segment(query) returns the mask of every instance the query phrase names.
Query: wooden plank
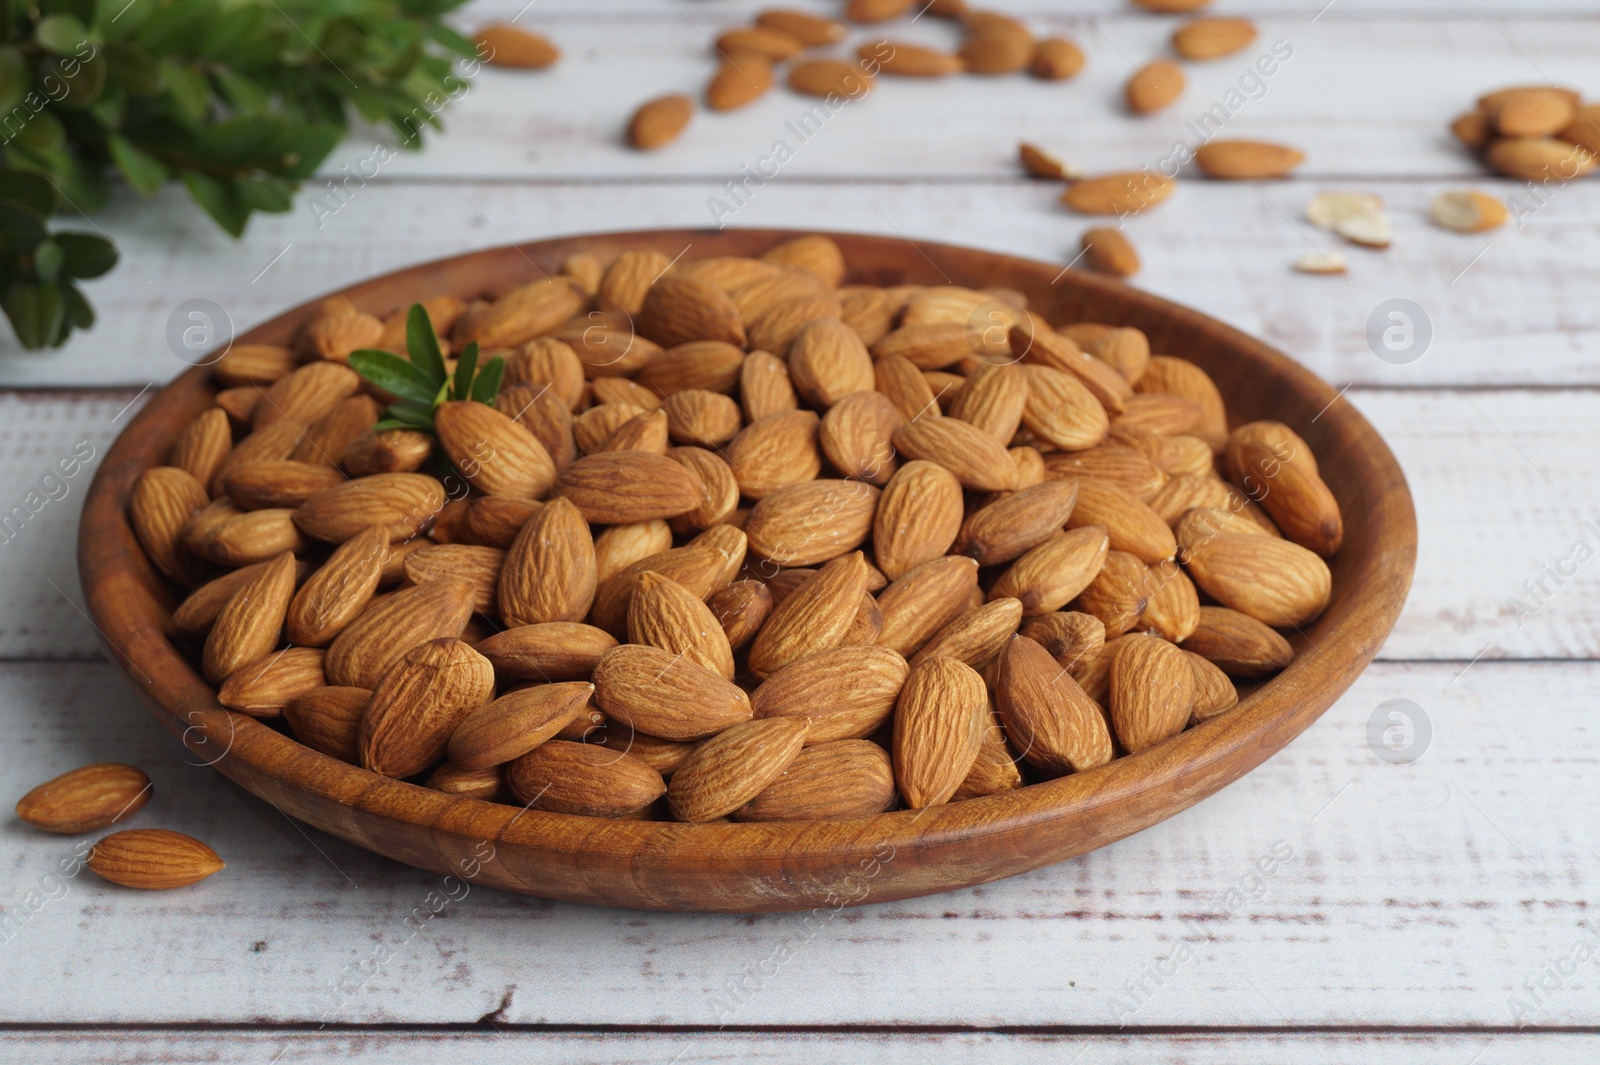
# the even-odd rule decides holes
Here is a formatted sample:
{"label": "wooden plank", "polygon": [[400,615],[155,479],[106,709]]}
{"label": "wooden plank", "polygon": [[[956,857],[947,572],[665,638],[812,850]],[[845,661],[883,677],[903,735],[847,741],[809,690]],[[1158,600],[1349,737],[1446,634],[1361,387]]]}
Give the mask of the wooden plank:
{"label": "wooden plank", "polygon": [[[1388,199],[1396,232],[1394,246],[1384,253],[1344,247],[1353,264],[1348,279],[1294,274],[1289,263],[1310,248],[1339,249],[1341,242],[1300,222],[1305,200],[1319,185],[1303,181],[1258,186],[1192,182],[1159,208],[1126,223],[1146,262],[1137,284],[1207,312],[1280,346],[1335,384],[1429,385],[1600,384],[1600,307],[1591,297],[1600,283],[1600,181],[1558,188],[1522,227],[1474,238],[1446,232],[1425,221],[1426,204],[1444,183],[1360,182]],[[100,222],[125,252],[123,265],[89,289],[104,325],[58,351],[0,359],[0,386],[140,385],[169,379],[187,365],[167,337],[193,325],[179,308],[191,300],[212,300],[240,331],[303,300],[400,266],[486,246],[603,229],[704,226],[713,222],[707,200],[724,194],[720,183],[696,180],[659,184],[465,182],[452,179],[436,183],[371,184],[356,191],[337,214],[313,218],[304,202],[289,216],[258,217],[241,243],[223,236],[175,191],[148,202],[119,196]],[[1050,185],[1022,182],[816,182],[783,176],[756,191],[731,222],[743,226],[827,227],[973,245],[1049,261],[1067,263],[1089,221],[1056,204]],[[1378,359],[1367,338],[1368,322],[1380,305],[1397,297],[1418,303],[1431,322],[1433,346],[1420,360],[1398,366]],[[1512,182],[1484,183],[1504,196],[1518,191]]]}
{"label": "wooden plank", "polygon": [[1439,1061],[1499,1065],[1537,1061],[1545,1065],[1578,1065],[1592,1061],[1592,1037],[1577,1034],[1503,1033],[1262,1034],[1064,1035],[1025,1033],[805,1033],[783,1032],[694,1033],[537,1033],[503,1029],[483,1032],[373,1031],[320,1033],[295,1031],[159,1032],[29,1032],[0,1034],[0,1044],[15,1062],[78,1063],[130,1058],[182,1065],[197,1063],[380,1061],[404,1065],[449,1061],[463,1065],[502,1065],[505,1061],[538,1062],[542,1065],[583,1065],[600,1060],[617,1065],[673,1065],[677,1062],[734,1061],[768,1065],[811,1065],[816,1062],[872,1061],[884,1065],[932,1065],[949,1062],[976,1065],[1041,1065],[1079,1060],[1088,1065],[1363,1065],[1378,1060],[1390,1065],[1430,1065]]}
{"label": "wooden plank", "polygon": [[[1123,85],[1138,66],[1169,51],[1173,20],[1134,11],[1084,18],[1067,6],[1032,20],[1038,33],[1062,32],[1078,42],[1087,59],[1082,74],[1066,82],[1047,83],[1028,78],[880,79],[868,97],[841,110],[783,166],[787,176],[1011,176],[1018,139],[1050,142],[1089,170],[1136,169],[1168,155],[1175,142],[1202,143],[1200,116],[1221,102],[1221,135],[1282,141],[1307,151],[1306,174],[1327,177],[1475,175],[1476,167],[1445,131],[1449,121],[1482,93],[1501,84],[1554,81],[1594,93],[1591,58],[1600,42],[1600,24],[1587,17],[1500,20],[1459,4],[1447,12],[1358,18],[1337,2],[1315,23],[1310,2],[1279,7],[1258,19],[1260,35],[1250,49],[1214,62],[1186,65],[1188,87],[1179,102],[1159,115],[1131,118],[1123,103]],[[546,30],[565,52],[560,64],[536,73],[489,68],[470,78],[444,116],[447,132],[424,153],[406,153],[380,166],[386,176],[598,177],[731,176],[767,152],[776,138],[796,139],[784,126],[818,103],[781,87],[736,114],[700,113],[682,138],[664,150],[642,154],[623,148],[620,136],[630,114],[643,100],[672,91],[699,95],[712,72],[712,38],[749,18],[753,4],[734,13],[678,4],[627,17],[543,19],[540,6],[528,11],[523,23]],[[960,31],[949,21],[925,19],[855,32],[849,46],[884,37],[945,49],[956,47]],[[340,149],[327,172],[371,156],[372,138],[364,135]],[[1265,55],[1271,75],[1240,82]]]}
{"label": "wooden plank", "polygon": [[[1579,564],[1569,555],[1577,539],[1600,550],[1599,518],[1600,477],[1589,458],[1600,446],[1596,391],[1399,391],[1354,389],[1346,393],[1385,435],[1408,473],[1419,513],[1422,548],[1409,604],[1381,656],[1391,659],[1554,658],[1600,657],[1600,566]],[[96,656],[95,631],[77,609],[75,547],[78,513],[89,472],[66,481],[67,496],[46,504],[8,542],[0,543],[0,599],[20,607],[0,628],[0,659]],[[100,454],[129,415],[116,415],[136,394],[120,393],[0,393],[0,499],[7,509],[23,503],[49,468],[85,440]],[[1574,572],[1558,585],[1548,574],[1559,564]]]}
{"label": "wooden plank", "polygon": [[[11,719],[0,767],[8,796],[69,767],[103,758],[133,761],[151,772],[156,794],[134,823],[187,831],[214,845],[229,866],[208,882],[182,891],[140,894],[60,870],[93,839],[35,834],[13,819],[4,834],[4,958],[15,979],[0,1004],[0,1024],[258,1023],[471,1024],[486,1016],[509,1025],[871,1025],[1223,1027],[1596,1025],[1592,965],[1573,953],[1595,942],[1587,914],[1598,883],[1590,833],[1600,805],[1592,780],[1600,745],[1589,694],[1600,681],[1600,663],[1480,664],[1464,672],[1455,664],[1377,664],[1309,731],[1253,774],[1180,816],[1085,858],[971,890],[832,913],[746,917],[650,914],[538,903],[407,869],[291,823],[268,803],[234,790],[156,727],[108,665],[0,665],[0,688]],[[1393,699],[1411,700],[1431,721],[1431,739],[1414,765],[1382,762],[1368,746],[1369,718]]]}

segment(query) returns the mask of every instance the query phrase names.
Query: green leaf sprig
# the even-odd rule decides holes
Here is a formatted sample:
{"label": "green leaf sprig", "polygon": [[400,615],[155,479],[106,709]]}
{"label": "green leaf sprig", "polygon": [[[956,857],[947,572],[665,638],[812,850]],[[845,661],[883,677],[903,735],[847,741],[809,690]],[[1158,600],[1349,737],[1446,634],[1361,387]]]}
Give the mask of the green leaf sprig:
{"label": "green leaf sprig", "polygon": [[468,342],[461,351],[453,374],[447,369],[430,316],[422,304],[412,304],[408,311],[406,342],[409,359],[382,349],[359,349],[349,354],[349,366],[369,382],[401,399],[387,407],[384,418],[375,425],[374,430],[407,429],[434,432],[434,411],[444,402],[469,400],[492,405],[499,391],[505,367],[504,358],[495,355],[479,367],[479,347],[476,341]]}
{"label": "green leaf sprig", "polygon": [[92,234],[51,232],[47,220],[58,212],[84,217],[103,206],[116,176],[144,196],[176,183],[228,233],[240,236],[254,212],[287,212],[301,183],[311,178],[358,119],[388,127],[395,135],[331,177],[322,197],[336,201],[351,180],[363,183],[400,150],[420,148],[423,130],[439,127],[439,112],[464,94],[478,57],[473,43],[443,24],[443,18],[460,0],[0,0],[0,305],[24,348],[56,347],[95,318],[77,283],[109,271],[117,256],[110,242]]}

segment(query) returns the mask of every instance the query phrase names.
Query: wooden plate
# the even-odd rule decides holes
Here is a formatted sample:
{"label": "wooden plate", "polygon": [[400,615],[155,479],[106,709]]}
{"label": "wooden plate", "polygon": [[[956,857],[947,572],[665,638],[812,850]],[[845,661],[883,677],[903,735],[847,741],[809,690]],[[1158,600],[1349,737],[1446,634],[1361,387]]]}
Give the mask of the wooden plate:
{"label": "wooden plate", "polygon": [[[1399,615],[1413,572],[1417,538],[1411,497],[1398,463],[1370,424],[1332,388],[1276,350],[1209,317],[1101,277],[984,251],[877,236],[835,234],[857,282],[1014,288],[1050,322],[1102,321],[1139,327],[1156,350],[1189,358],[1212,375],[1237,421],[1274,417],[1307,439],[1347,521],[1343,549],[1333,561],[1332,604],[1298,642],[1293,665],[1243,699],[1238,708],[1146,751],[1096,769],[994,796],[847,822],[688,824],[591,819],[458,798],[383,777],[319,754],[255,719],[225,710],[186,659],[162,636],[162,621],[178,596],[146,563],[124,515],[130,488],[142,470],[161,463],[179,428],[213,401],[205,369],[190,369],[152,399],[112,446],[89,490],[80,534],[79,566],[90,611],[108,652],[161,722],[214,768],[295,818],[409,865],[517,892],[558,899],[658,910],[768,911],[894,900],[990,881],[1082,854],[1166,819],[1242,776],[1289,742],[1331,705],[1370,661]],[[608,259],[626,248],[652,247],[672,256],[754,255],[797,233],[772,230],[680,231],[601,234],[496,248],[410,268],[343,290],[359,307],[379,313],[442,293],[467,298],[555,271],[566,256],[581,249]],[[237,342],[286,343],[315,309],[309,302],[239,337]]]}

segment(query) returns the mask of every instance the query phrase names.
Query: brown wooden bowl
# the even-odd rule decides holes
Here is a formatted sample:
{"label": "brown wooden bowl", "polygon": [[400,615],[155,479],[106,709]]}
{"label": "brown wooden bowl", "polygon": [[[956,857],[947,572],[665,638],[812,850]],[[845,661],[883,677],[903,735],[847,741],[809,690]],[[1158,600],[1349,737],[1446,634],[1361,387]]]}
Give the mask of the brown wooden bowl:
{"label": "brown wooden bowl", "polygon": [[[1354,681],[1389,633],[1405,599],[1415,561],[1416,531],[1411,495],[1395,458],[1367,420],[1323,381],[1263,343],[1198,313],[1102,277],[979,250],[876,236],[834,234],[857,282],[1001,286],[1020,291],[1049,322],[1102,321],[1139,327],[1155,349],[1189,358],[1213,376],[1237,422],[1271,417],[1289,424],[1309,442],[1347,520],[1343,548],[1332,562],[1333,601],[1297,643],[1295,662],[1225,713],[1149,750],[1089,771],[979,799],[843,822],[682,824],[585,818],[455,797],[382,776],[322,755],[256,719],[226,710],[184,656],[163,635],[163,620],[178,596],[145,560],[124,514],[131,486],[145,468],[161,464],[179,428],[212,402],[214,390],[203,367],[189,370],[153,398],[111,447],[87,495],[78,559],[88,605],[103,642],[158,719],[216,769],[297,819],[404,863],[508,890],[557,899],[657,910],[751,912],[894,900],[990,881],[1085,853],[1171,817],[1251,770],[1309,726]],[[358,306],[380,313],[441,293],[467,298],[556,271],[566,255],[587,250],[605,259],[628,248],[651,247],[673,256],[753,255],[797,233],[773,230],[678,231],[601,234],[495,248],[406,269],[342,290]],[[317,305],[310,302],[248,332],[236,342],[287,343]]]}

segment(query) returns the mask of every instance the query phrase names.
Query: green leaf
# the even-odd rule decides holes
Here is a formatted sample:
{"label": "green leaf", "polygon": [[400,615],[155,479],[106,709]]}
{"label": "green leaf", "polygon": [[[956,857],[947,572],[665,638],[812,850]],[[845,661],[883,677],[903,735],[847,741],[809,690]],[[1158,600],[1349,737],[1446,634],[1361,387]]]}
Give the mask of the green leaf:
{"label": "green leaf", "polygon": [[387,415],[409,428],[433,430],[433,415],[434,407],[432,403],[409,400],[405,400],[391,405],[386,411]]}
{"label": "green leaf", "polygon": [[435,389],[447,379],[447,373],[437,336],[426,309],[421,303],[413,303],[408,310],[406,344],[411,362],[426,372],[434,383]]}
{"label": "green leaf", "polygon": [[0,202],[0,242],[14,254],[27,254],[49,236],[43,217],[32,211],[15,203]]}
{"label": "green leaf", "polygon": [[34,273],[42,282],[53,283],[58,281],[65,259],[64,253],[60,246],[47,238],[35,248],[33,254]]}
{"label": "green leaf", "polygon": [[111,157],[118,170],[133,188],[145,196],[154,194],[171,176],[168,167],[154,156],[139,148],[122,136],[114,135],[107,140]]}
{"label": "green leaf", "polygon": [[109,241],[96,235],[68,232],[54,234],[53,240],[61,249],[64,255],[63,272],[68,277],[80,279],[91,279],[104,275],[115,266],[119,256],[116,247]]}
{"label": "green leaf", "polygon": [[171,59],[164,59],[159,63],[162,80],[167,90],[167,95],[176,107],[178,115],[194,123],[199,123],[208,115],[211,102],[210,85],[202,74]]}
{"label": "green leaf", "polygon": [[398,396],[431,406],[437,387],[433,380],[421,367],[391,352],[375,349],[361,349],[351,353],[347,364],[357,373],[382,389]]}
{"label": "green leaf", "polygon": [[56,188],[50,181],[36,174],[15,170],[0,170],[0,200],[13,201],[46,218],[57,209],[59,198]]}
{"label": "green leaf", "polygon": [[488,361],[475,377],[471,392],[471,398],[478,402],[492,405],[497,397],[505,367],[505,359],[500,356],[495,356]]}
{"label": "green leaf", "polygon": [[70,281],[63,281],[61,285],[65,304],[65,326],[85,330],[91,328],[95,322],[95,314],[91,305],[78,287]]}
{"label": "green leaf", "polygon": [[249,208],[269,213],[283,213],[292,209],[294,184],[274,178],[253,178],[240,181],[238,185],[242,200]]}
{"label": "green leaf", "polygon": [[25,348],[37,350],[53,342],[65,317],[65,306],[61,289],[53,284],[36,284],[29,282],[14,284],[0,299],[0,304],[12,325],[18,340]]}
{"label": "green leaf", "polygon": [[103,53],[106,59],[109,82],[112,87],[136,96],[152,96],[158,93],[162,86],[162,71],[159,62],[143,49],[129,42],[113,42],[103,46]]}
{"label": "green leaf", "polygon": [[89,32],[81,19],[71,14],[55,14],[42,19],[34,29],[34,38],[46,50],[62,56],[72,55],[88,40]]}
{"label": "green leaf", "polygon": [[257,81],[231,70],[223,68],[212,72],[212,78],[220,95],[236,110],[247,113],[265,113],[270,110],[272,99],[270,91]]}
{"label": "green leaf", "polygon": [[[7,46],[0,49],[0,111],[10,112],[22,102],[30,84],[30,78],[26,63],[20,51],[14,47]],[[11,135],[9,130],[4,130],[7,137]]]}
{"label": "green leaf", "polygon": [[193,170],[183,172],[182,178],[191,195],[227,232],[236,237],[241,235],[248,221],[249,207],[245,204],[235,182],[217,179]]}
{"label": "green leaf", "polygon": [[451,398],[464,401],[470,397],[472,380],[475,373],[479,352],[477,341],[471,341],[464,347],[458,358]]}

